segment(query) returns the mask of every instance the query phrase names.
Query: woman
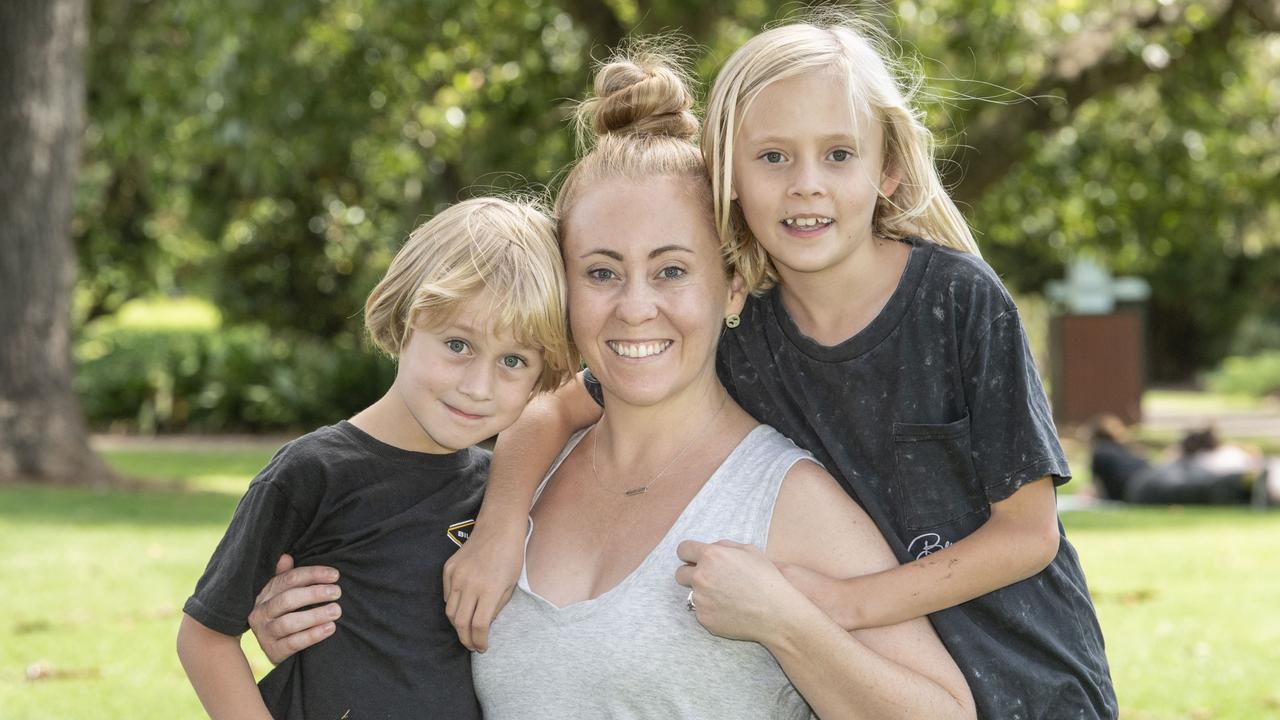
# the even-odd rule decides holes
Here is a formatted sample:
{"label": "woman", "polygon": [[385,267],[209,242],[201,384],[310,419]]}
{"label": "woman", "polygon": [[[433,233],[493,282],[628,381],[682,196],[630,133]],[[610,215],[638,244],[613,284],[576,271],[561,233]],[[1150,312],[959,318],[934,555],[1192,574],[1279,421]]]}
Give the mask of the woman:
{"label": "woman", "polygon": [[[580,119],[600,137],[568,177],[556,202],[570,294],[570,322],[575,344],[604,389],[606,413],[596,426],[572,439],[538,493],[531,515],[524,573],[511,601],[492,625],[488,652],[473,657],[477,690],[487,717],[808,717],[810,710],[825,717],[912,718],[974,717],[972,700],[961,674],[924,619],[848,634],[785,580],[775,565],[793,563],[835,576],[865,574],[897,565],[871,521],[812,459],[771,428],[759,424],[730,398],[715,374],[715,350],[721,327],[735,322],[746,296],[742,279],[726,267],[712,220],[710,185],[699,151],[689,142],[699,129],[682,79],[658,59],[609,62],[596,76],[596,98],[580,107]],[[708,546],[698,541],[734,537]]]}

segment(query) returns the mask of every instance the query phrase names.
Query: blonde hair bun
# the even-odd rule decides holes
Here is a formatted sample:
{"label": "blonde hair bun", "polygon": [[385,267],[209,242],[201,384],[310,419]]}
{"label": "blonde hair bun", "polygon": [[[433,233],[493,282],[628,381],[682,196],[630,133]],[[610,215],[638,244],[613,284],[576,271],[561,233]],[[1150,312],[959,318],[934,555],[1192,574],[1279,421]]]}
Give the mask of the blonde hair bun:
{"label": "blonde hair bun", "polygon": [[660,54],[647,52],[635,57],[614,58],[600,67],[596,74],[592,97],[580,105],[577,112],[580,129],[590,128],[596,137],[608,135],[623,136],[664,136],[690,141],[698,135],[701,125],[693,113],[694,99],[689,82],[675,64]]}

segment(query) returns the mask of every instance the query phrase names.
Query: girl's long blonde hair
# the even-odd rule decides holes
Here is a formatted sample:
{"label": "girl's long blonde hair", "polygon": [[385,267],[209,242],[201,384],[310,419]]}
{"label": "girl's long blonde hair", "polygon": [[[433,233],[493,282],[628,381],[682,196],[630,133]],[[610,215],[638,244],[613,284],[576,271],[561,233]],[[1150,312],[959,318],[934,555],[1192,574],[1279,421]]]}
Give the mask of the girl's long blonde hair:
{"label": "girl's long blonde hair", "polygon": [[812,72],[837,72],[846,78],[855,116],[874,118],[883,125],[885,167],[898,175],[900,182],[892,197],[880,196],[873,217],[873,234],[896,239],[919,236],[964,252],[979,253],[970,229],[942,183],[934,163],[935,139],[910,101],[919,84],[907,85],[896,79],[877,31],[843,13],[833,15],[829,12],[811,21],[781,25],[756,35],[731,55],[714,82],[702,134],[701,149],[712,179],[716,224],[725,250],[754,293],[764,291],[778,282],[778,274],[767,254],[748,229],[741,209],[734,201],[733,155],[736,136],[746,113],[761,91],[775,81]]}

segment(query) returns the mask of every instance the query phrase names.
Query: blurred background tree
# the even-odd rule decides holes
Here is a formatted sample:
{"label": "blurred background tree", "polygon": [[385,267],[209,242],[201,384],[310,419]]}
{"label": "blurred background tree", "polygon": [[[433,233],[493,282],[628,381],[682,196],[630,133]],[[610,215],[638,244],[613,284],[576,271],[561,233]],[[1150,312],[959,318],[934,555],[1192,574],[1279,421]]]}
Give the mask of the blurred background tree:
{"label": "blurred background tree", "polygon": [[[359,313],[365,295],[411,228],[444,204],[476,194],[551,182],[573,155],[568,109],[586,90],[591,64],[631,31],[681,30],[701,45],[695,67],[707,82],[730,51],[762,26],[798,7],[764,0],[239,0],[92,0],[87,131],[73,230],[83,269],[75,298],[82,390],[97,425],[116,419],[141,430],[307,427],[351,412],[370,400],[393,370],[361,348]],[[1037,293],[1077,255],[1093,256],[1119,274],[1141,275],[1151,283],[1149,369],[1155,381],[1186,381],[1229,355],[1276,346],[1280,327],[1280,51],[1280,4],[1274,0],[1143,0],[1134,2],[901,0],[870,7],[871,17],[904,42],[905,57],[930,77],[919,97],[946,144],[944,166],[988,259],[1016,292]],[[216,310],[197,322],[180,313],[166,327],[125,327],[120,311],[131,301],[159,296],[206,298]]]}

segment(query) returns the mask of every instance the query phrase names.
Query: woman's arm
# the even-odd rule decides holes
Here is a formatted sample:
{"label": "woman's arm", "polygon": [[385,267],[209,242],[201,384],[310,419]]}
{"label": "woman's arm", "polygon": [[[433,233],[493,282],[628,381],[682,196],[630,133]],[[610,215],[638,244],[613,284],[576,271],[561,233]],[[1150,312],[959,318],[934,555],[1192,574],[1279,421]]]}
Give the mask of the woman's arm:
{"label": "woman's arm", "polygon": [[483,504],[470,538],[444,565],[444,589],[447,615],[457,631],[461,643],[469,649],[482,652],[487,649],[487,635],[490,624],[509,599],[523,564],[523,544],[534,493],[546,472],[573,433],[599,419],[603,409],[589,396],[581,373],[555,391],[534,398],[514,424],[499,435],[490,469]]}
{"label": "woman's arm", "polygon": [[257,687],[247,660],[240,647],[239,638],[222,634],[208,628],[184,613],[177,637],[177,653],[186,673],[206,711],[213,720],[227,719],[272,720]]}
{"label": "woman's arm", "polygon": [[850,575],[881,571],[897,563],[875,525],[823,470],[808,462],[795,465],[785,480],[777,502],[770,531],[768,556],[756,548],[723,541],[712,545],[684,542],[677,552],[688,564],[677,571],[677,581],[692,587],[699,621],[716,635],[760,642],[772,652],[790,679],[819,716],[849,718],[975,718],[973,700],[963,676],[926,620],[918,619],[884,628],[847,633],[789,583],[773,562],[801,564],[824,573]]}
{"label": "woman's arm", "polygon": [[972,534],[943,549],[909,563],[859,577],[831,576],[811,568],[787,565],[782,568],[785,575],[840,625],[848,629],[889,626],[954,606],[1036,574],[1049,564],[1057,553],[1060,536],[1057,521],[1055,495],[1051,479],[1045,477],[1021,487],[1008,498],[992,505],[990,519]]}

